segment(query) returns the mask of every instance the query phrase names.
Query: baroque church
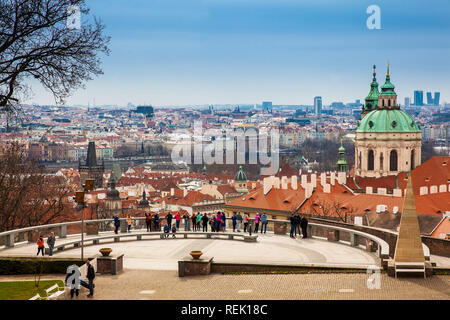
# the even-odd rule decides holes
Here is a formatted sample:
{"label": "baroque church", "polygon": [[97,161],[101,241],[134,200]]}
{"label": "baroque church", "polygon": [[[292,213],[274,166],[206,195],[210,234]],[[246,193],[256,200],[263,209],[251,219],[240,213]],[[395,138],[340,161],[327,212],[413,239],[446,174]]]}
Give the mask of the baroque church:
{"label": "baroque church", "polygon": [[364,177],[377,177],[396,175],[402,172],[407,172],[411,171],[416,167],[421,164],[421,131],[412,117],[401,109],[397,102],[397,95],[394,91],[395,87],[390,80],[389,64],[388,63],[385,82],[381,87],[381,91],[379,91],[376,76],[375,67],[374,65],[373,77],[369,94],[365,99],[365,104],[362,111],[361,118],[357,125],[355,143],[355,172],[357,176]]}

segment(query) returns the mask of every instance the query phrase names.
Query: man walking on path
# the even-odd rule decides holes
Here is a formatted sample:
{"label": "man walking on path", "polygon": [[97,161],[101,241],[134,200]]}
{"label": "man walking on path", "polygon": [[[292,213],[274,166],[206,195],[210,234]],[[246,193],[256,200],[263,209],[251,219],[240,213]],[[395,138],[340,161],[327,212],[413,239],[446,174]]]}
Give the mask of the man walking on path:
{"label": "man walking on path", "polygon": [[303,216],[300,223],[302,231],[303,237],[303,238],[307,238],[307,231],[308,221],[305,216]]}
{"label": "man walking on path", "polygon": [[47,242],[47,243],[49,247],[49,256],[52,256],[53,255],[53,251],[55,243],[55,237],[54,232],[51,232],[51,235],[48,237]]}
{"label": "man walking on path", "polygon": [[267,216],[264,212],[261,216],[261,233],[263,233],[263,229],[264,229],[264,233],[266,233],[267,225],[268,221],[267,223]]}
{"label": "man walking on path", "polygon": [[38,256],[40,251],[42,251],[42,256],[44,256],[44,241],[42,235],[40,235],[37,241],[38,250],[37,255]]}
{"label": "man walking on path", "polygon": [[114,219],[114,223],[115,231],[114,229],[115,234],[118,234],[118,232],[120,225],[120,220],[117,215],[116,217],[115,215]]}
{"label": "man walking on path", "polygon": [[235,232],[237,221],[236,213],[234,211],[232,218],[231,216],[233,228],[233,232]]}
{"label": "man walking on path", "polygon": [[237,232],[240,232],[241,231],[241,227],[242,221],[243,219],[241,214],[240,213],[239,211],[236,216],[237,224]]}
{"label": "man walking on path", "polygon": [[95,271],[93,267],[90,263],[90,261],[87,261],[86,263],[88,268],[87,273],[87,278],[89,283],[87,283],[84,281],[80,279],[80,284],[84,287],[88,289],[89,289],[89,294],[86,296],[89,297],[93,297],[94,293],[94,288],[95,286],[93,282],[95,277]]}

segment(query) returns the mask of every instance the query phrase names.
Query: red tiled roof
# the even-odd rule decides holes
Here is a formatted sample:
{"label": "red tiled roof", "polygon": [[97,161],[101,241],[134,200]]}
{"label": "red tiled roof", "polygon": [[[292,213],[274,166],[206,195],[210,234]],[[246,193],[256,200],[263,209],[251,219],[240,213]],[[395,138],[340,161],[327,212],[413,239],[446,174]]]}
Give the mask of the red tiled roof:
{"label": "red tiled roof", "polygon": [[242,207],[256,209],[266,210],[291,212],[298,208],[305,198],[305,193],[303,188],[299,188],[298,190],[292,190],[289,185],[288,189],[277,189],[273,188],[265,195],[262,193],[264,192],[263,187],[257,188],[256,190],[231,201],[225,206],[229,207]]}

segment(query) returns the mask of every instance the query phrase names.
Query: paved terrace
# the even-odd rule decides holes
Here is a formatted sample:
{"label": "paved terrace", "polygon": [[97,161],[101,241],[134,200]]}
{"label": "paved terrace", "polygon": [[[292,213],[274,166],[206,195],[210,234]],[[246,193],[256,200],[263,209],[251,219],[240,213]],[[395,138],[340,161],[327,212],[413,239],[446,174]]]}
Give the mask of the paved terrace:
{"label": "paved terrace", "polygon": [[[361,267],[365,268],[370,265],[380,265],[379,259],[375,252],[370,253],[360,248],[315,238],[298,239],[292,239],[287,236],[276,235],[272,233],[262,234],[258,233],[258,242],[245,242],[241,240],[225,240],[201,238],[197,239],[183,239],[182,235],[178,233],[176,240],[170,235],[169,239],[139,240],[122,238],[120,242],[111,242],[113,239],[101,240],[98,245],[87,245],[84,249],[84,257],[92,257],[99,254],[99,249],[103,247],[111,247],[114,253],[124,253],[124,269],[153,270],[177,270],[177,261],[186,256],[192,250],[202,250],[205,255],[214,257],[214,262],[230,262],[268,264],[298,265],[335,266]],[[0,250],[0,256],[12,257],[17,256],[36,256],[37,250],[36,244],[23,243],[11,248]],[[54,251],[54,257],[81,257],[81,248],[68,248],[63,251]],[[66,238],[57,240],[56,245],[79,239],[79,235],[70,235]],[[99,235],[113,234],[110,232],[103,232]],[[86,236],[87,241],[93,236]],[[131,233],[143,232],[139,230]]]}
{"label": "paved terrace", "polygon": [[[228,275],[213,274],[205,276],[179,278],[176,271],[151,270],[132,270],[126,269],[118,275],[100,275],[96,277],[94,300],[165,300],[169,299],[184,300],[201,300],[230,299],[253,300],[275,299],[304,300],[314,299],[347,300],[394,300],[398,299],[407,300],[450,300],[450,275],[435,275],[429,278],[401,278],[397,279],[381,274],[381,289],[367,289],[368,274],[280,274]],[[34,276],[0,276],[0,281],[34,280]],[[64,275],[43,275],[41,279],[59,279],[64,280]],[[82,287],[80,296],[73,299],[86,300],[87,290]],[[70,299],[70,295],[60,297]]]}

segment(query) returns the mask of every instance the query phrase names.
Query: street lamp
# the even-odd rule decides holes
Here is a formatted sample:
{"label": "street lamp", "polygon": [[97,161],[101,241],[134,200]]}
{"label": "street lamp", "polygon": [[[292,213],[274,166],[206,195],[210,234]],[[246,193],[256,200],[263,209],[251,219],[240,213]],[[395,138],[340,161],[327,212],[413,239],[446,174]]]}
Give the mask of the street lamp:
{"label": "street lamp", "polygon": [[84,258],[84,209],[86,205],[85,200],[85,194],[94,189],[94,179],[87,179],[86,178],[84,186],[83,184],[82,186],[84,190],[82,191],[77,191],[76,193],[75,200],[81,208],[82,212],[82,217],[81,236],[81,259],[83,262]]}

